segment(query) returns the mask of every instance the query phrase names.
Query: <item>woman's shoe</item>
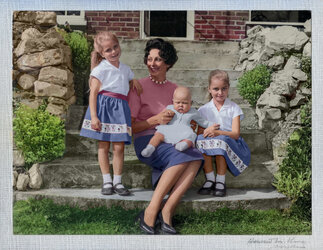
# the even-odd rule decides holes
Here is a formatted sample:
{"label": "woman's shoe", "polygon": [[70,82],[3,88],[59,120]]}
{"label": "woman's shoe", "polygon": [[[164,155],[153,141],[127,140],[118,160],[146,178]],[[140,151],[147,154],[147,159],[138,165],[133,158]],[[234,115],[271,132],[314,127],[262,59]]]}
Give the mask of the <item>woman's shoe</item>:
{"label": "woman's shoe", "polygon": [[217,197],[224,197],[226,194],[226,187],[225,183],[220,182],[216,182],[217,185],[218,183],[223,185],[224,188],[222,189],[215,188],[213,195]]}
{"label": "woman's shoe", "polygon": [[163,219],[162,212],[160,211],[158,215],[158,219],[161,225],[161,231],[166,234],[177,234],[176,229],[169,225],[170,224],[165,223]]}
{"label": "woman's shoe", "polygon": [[[206,180],[203,185],[198,191],[198,194],[203,195],[210,195],[215,189],[215,182],[210,180]],[[204,185],[208,182],[210,182],[212,185],[209,187],[205,188]]]}
{"label": "woman's shoe", "polygon": [[144,220],[144,214],[145,210],[142,210],[138,215],[136,218],[136,221],[140,220],[139,221],[139,225],[141,230],[146,234],[151,234],[151,235],[155,234],[155,232],[154,228],[147,225]]}

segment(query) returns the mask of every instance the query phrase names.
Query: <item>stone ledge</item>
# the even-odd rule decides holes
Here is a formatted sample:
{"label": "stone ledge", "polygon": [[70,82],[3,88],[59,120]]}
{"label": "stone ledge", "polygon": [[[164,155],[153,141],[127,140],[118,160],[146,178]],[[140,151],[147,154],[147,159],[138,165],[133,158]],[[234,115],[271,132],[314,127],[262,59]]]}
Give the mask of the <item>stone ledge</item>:
{"label": "stone ledge", "polygon": [[[225,197],[202,196],[197,194],[197,189],[190,189],[184,196],[178,207],[177,212],[193,211],[214,211],[219,208],[227,207],[233,209],[259,209],[263,210],[274,209],[284,209],[289,207],[290,203],[286,196],[277,192],[275,189],[227,189],[227,196]],[[127,197],[123,197],[116,194],[109,196],[105,196],[100,193],[100,189],[44,189],[44,190],[21,192],[17,191],[14,192],[14,201],[22,200],[26,200],[30,198],[41,199],[47,198],[52,199],[55,203],[65,205],[76,206],[85,209],[92,207],[104,206],[108,208],[114,206],[120,206],[126,209],[142,209],[147,206],[152,196],[153,192],[152,190],[142,189],[131,189],[132,195]]]}

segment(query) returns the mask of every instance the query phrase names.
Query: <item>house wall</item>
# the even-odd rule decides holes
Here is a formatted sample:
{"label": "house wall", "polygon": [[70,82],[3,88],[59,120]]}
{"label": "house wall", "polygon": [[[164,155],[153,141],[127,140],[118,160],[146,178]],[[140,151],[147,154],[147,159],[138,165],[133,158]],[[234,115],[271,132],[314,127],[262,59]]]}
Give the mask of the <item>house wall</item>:
{"label": "house wall", "polygon": [[[245,23],[249,17],[249,11],[195,11],[195,24],[194,22],[195,29],[194,40],[206,40],[219,41],[223,40],[228,41],[239,41],[245,38]],[[86,11],[85,15],[87,22],[87,29],[89,33],[94,33],[98,31],[107,30],[114,32],[119,37],[127,39],[136,39],[140,38],[140,33],[139,29],[140,25],[140,11]]]}
{"label": "house wall", "polygon": [[117,37],[120,37],[128,39],[138,39],[140,36],[139,32],[140,22],[140,11],[85,11],[85,17],[87,21],[87,29],[89,33],[94,33],[98,31],[111,31],[115,33]]}
{"label": "house wall", "polygon": [[195,40],[214,40],[239,41],[245,38],[245,24],[249,17],[249,11],[195,11]]}

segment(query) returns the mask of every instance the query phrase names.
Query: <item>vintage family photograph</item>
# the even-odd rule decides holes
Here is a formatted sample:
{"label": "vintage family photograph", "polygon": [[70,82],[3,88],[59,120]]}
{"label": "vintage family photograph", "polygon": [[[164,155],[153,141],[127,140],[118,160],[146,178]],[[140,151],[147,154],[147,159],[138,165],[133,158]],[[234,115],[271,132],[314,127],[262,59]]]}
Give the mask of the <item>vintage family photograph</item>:
{"label": "vintage family photograph", "polygon": [[[116,10],[65,10],[13,10],[12,15],[12,168],[12,231],[13,237],[28,236],[119,236],[129,241],[128,245],[115,239],[110,247],[101,243],[88,249],[155,249],[136,243],[136,239],[143,241],[173,239],[174,249],[182,249],[179,244],[186,240],[181,236],[198,237],[243,237],[243,249],[289,249],[308,248],[311,243],[303,239],[313,235],[312,186],[312,9],[272,10],[268,9],[242,10]],[[205,241],[200,249],[229,249],[227,244]],[[232,249],[239,249],[239,242],[232,242]],[[166,245],[172,249],[170,241],[161,243]],[[188,249],[196,249],[196,241]]]}

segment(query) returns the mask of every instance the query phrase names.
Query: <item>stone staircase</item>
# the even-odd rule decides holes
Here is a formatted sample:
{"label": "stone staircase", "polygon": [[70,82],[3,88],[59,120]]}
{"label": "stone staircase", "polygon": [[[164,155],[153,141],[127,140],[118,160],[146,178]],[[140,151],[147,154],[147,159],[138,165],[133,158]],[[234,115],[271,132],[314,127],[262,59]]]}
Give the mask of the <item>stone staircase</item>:
{"label": "stone staircase", "polygon": [[[174,45],[178,51],[179,60],[167,74],[168,79],[179,84],[191,87],[193,95],[193,106],[198,107],[205,103],[205,95],[208,84],[208,75],[211,70],[218,68],[228,71],[231,84],[229,98],[238,103],[244,112],[245,118],[241,124],[241,135],[247,143],[251,151],[251,164],[240,176],[234,177],[229,172],[226,179],[228,191],[227,197],[219,198],[209,196],[205,197],[197,195],[196,190],[204,183],[204,175],[202,170],[183,199],[179,209],[207,210],[211,211],[221,207],[263,209],[288,207],[289,203],[286,197],[276,191],[271,184],[276,167],[272,160],[271,146],[266,142],[266,134],[259,130],[254,109],[249,106],[247,102],[243,100],[236,89],[237,79],[242,73],[232,70],[238,59],[238,43],[232,42],[199,42],[175,41]],[[152,194],[150,175],[150,168],[138,161],[132,145],[126,146],[123,179],[124,184],[132,189],[133,195],[129,197],[121,197],[117,195],[107,196],[100,195],[100,187],[102,183],[102,178],[97,160],[97,141],[78,136],[86,106],[70,106],[66,121],[66,151],[64,157],[51,162],[41,164],[41,170],[44,182],[43,189],[38,191],[20,192],[15,193],[16,200],[32,197],[41,198],[48,197],[58,203],[74,205],[82,207],[103,205],[105,206],[120,205],[126,208],[142,208],[147,205]],[[147,70],[143,62],[143,52],[145,41],[138,40],[130,41],[121,41],[122,53],[121,60],[132,67],[136,78],[147,77]]]}

